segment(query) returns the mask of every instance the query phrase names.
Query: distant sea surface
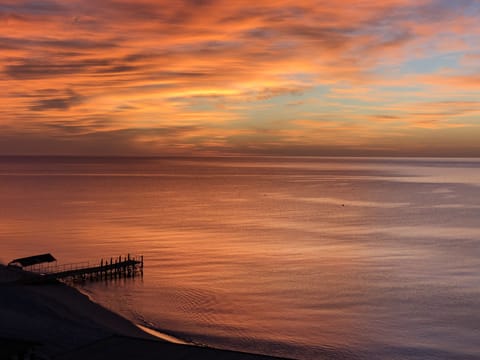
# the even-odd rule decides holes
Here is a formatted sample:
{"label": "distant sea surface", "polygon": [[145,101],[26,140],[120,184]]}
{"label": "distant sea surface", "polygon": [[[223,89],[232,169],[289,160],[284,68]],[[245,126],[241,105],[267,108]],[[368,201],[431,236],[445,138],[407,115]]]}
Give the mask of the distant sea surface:
{"label": "distant sea surface", "polygon": [[145,259],[144,277],[106,282],[91,282],[80,285],[96,301],[138,323],[195,343],[218,347],[302,359],[480,359],[480,159],[268,157],[171,158],[0,157],[0,260],[5,263],[13,258],[51,251],[61,263],[93,261],[126,254],[143,254]]}

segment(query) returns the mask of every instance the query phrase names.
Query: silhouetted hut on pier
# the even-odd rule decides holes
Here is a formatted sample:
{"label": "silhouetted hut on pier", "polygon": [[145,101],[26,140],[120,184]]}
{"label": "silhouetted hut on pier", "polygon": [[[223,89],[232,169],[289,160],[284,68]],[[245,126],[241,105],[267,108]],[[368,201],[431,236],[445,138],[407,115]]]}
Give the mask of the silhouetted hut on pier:
{"label": "silhouetted hut on pier", "polygon": [[27,270],[36,266],[39,266],[43,264],[55,262],[57,261],[50,253],[46,253],[46,254],[35,255],[33,256],[15,259],[11,261],[8,265],[9,266],[15,266],[23,268]]}

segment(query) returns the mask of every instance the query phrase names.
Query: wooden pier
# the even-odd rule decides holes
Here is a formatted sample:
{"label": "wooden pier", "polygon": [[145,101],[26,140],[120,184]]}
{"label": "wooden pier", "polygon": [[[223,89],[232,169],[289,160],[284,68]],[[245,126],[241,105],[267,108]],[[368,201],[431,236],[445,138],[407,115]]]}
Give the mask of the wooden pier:
{"label": "wooden pier", "polygon": [[56,280],[70,280],[74,281],[83,280],[103,280],[134,277],[138,275],[142,276],[144,263],[143,256],[130,256],[130,254],[126,256],[112,257],[108,259],[101,259],[97,264],[83,263],[48,266],[40,266],[27,270],[37,275],[34,279],[29,279],[35,282],[40,282]]}

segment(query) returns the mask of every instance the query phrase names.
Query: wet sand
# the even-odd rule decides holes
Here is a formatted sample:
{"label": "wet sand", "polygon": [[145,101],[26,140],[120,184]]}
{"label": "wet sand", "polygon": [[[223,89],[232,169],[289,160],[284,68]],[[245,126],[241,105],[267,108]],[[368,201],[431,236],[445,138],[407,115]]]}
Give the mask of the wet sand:
{"label": "wet sand", "polygon": [[[20,271],[0,266],[0,339],[5,348],[18,341],[31,343],[35,354],[40,359],[120,359],[207,359],[258,360],[276,359],[270,357],[169,342],[144,331],[126,319],[108,310],[93,302],[85,295],[73,288],[61,283],[34,285],[23,284],[18,280],[26,274]],[[0,358],[2,353],[4,349],[0,349]]]}

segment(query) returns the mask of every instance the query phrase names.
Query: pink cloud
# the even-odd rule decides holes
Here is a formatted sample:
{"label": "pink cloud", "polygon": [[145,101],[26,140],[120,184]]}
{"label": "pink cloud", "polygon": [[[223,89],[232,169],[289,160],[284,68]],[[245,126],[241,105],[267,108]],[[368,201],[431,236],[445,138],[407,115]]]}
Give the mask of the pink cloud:
{"label": "pink cloud", "polygon": [[[73,0],[68,2],[30,2],[4,1],[0,9],[0,23],[2,27],[0,61],[3,79],[0,85],[0,115],[2,123],[10,134],[28,134],[42,138],[55,137],[78,141],[75,152],[88,144],[87,137],[97,133],[106,142],[130,143],[135,150],[151,154],[177,143],[179,151],[233,149],[251,146],[268,152],[271,147],[308,145],[313,148],[324,139],[321,132],[337,134],[330,146],[363,146],[387,137],[393,142],[400,126],[434,124],[424,106],[410,102],[407,109],[396,99],[404,94],[397,89],[418,85],[429,89],[428,94],[421,94],[425,107],[435,99],[462,101],[446,90],[454,88],[461,93],[478,91],[479,78],[458,67],[448,73],[403,74],[397,70],[404,62],[429,55],[464,52],[462,63],[472,72],[475,66],[472,44],[464,36],[479,37],[474,29],[475,13],[443,8],[438,2],[425,0],[345,1],[282,0],[248,1],[179,1]],[[265,124],[279,115],[275,106],[261,108],[268,101],[295,103],[282,117],[290,121],[287,129],[275,123],[269,138],[255,135],[255,124]],[[460,115],[445,113],[437,123],[441,127],[472,125],[461,121]],[[312,118],[317,125],[295,122],[307,113],[328,114],[331,120],[327,123]],[[155,129],[178,129],[180,125],[196,131],[177,131],[170,137]],[[328,100],[316,97],[318,87],[329,87]],[[398,88],[388,93],[378,90],[386,85]],[[397,69],[393,75],[380,71],[382,67]],[[294,98],[305,94],[310,100],[305,101]]]}

